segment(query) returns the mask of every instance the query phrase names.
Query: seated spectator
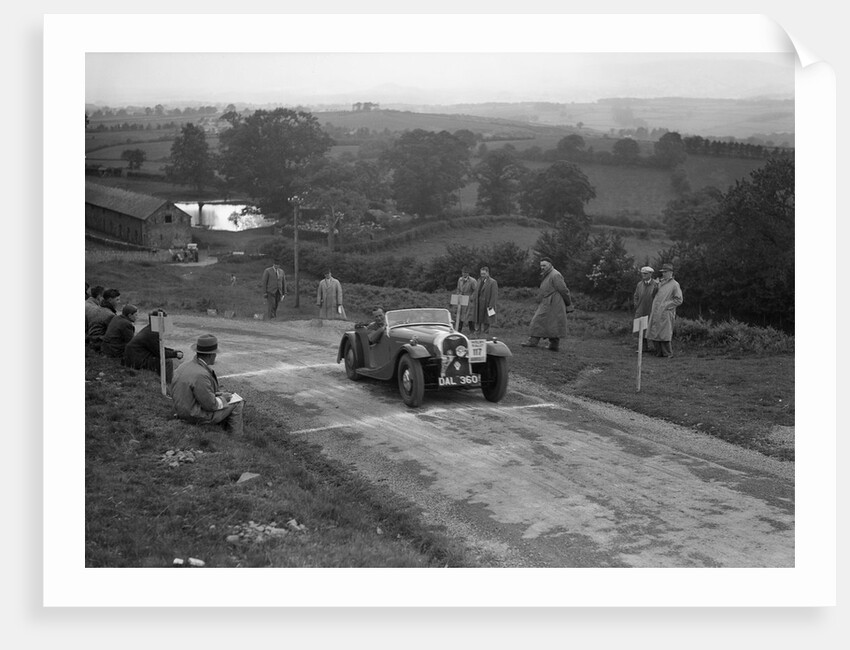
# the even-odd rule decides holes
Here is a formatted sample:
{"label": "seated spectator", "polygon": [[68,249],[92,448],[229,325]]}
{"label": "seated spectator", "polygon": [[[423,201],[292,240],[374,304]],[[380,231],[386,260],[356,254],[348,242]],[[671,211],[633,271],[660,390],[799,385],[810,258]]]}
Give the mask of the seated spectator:
{"label": "seated spectator", "polygon": [[122,308],[122,313],[114,317],[109,323],[101,343],[101,352],[108,357],[117,358],[122,358],[126,344],[131,340],[135,334],[135,323],[137,316],[137,309],[134,305],[128,304]]}
{"label": "seated spectator", "polygon": [[116,289],[108,289],[103,292],[102,296],[101,305],[96,312],[93,312],[88,324],[86,335],[86,344],[96,351],[100,351],[102,339],[111,320],[115,317],[119,300],[120,291]]}
{"label": "seated spectator", "polygon": [[[149,323],[144,327],[126,344],[123,355],[122,364],[131,368],[152,370],[159,374],[161,373],[159,350],[159,333],[152,330],[151,323],[152,318],[156,318],[161,312],[163,316],[167,315],[164,310],[159,309],[149,313]],[[174,358],[183,359],[183,352],[165,346],[166,382],[170,384],[173,374]]]}
{"label": "seated spectator", "polygon": [[89,289],[85,304],[85,331],[87,334],[92,317],[98,313],[101,306],[101,300],[104,289],[101,285],[97,285]]}
{"label": "seated spectator", "polygon": [[191,346],[197,354],[192,361],[182,364],[176,369],[170,388],[175,413],[179,418],[197,424],[219,424],[235,435],[243,435],[243,413],[244,402],[242,398],[221,390],[215,373],[211,366],[215,364],[218,349],[217,338],[209,333],[199,337],[197,343]]}

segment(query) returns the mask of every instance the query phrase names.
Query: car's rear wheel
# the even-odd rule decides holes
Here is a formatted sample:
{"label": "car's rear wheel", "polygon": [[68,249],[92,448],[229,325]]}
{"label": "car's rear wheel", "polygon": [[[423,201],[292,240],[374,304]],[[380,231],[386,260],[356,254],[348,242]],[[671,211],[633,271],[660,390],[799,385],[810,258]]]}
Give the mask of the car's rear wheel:
{"label": "car's rear wheel", "polygon": [[508,383],[508,367],[506,358],[493,356],[488,356],[482,378],[482,391],[486,400],[493,402],[498,402],[505,396]]}
{"label": "car's rear wheel", "polygon": [[411,358],[407,353],[401,357],[398,368],[398,384],[400,393],[405,404],[410,407],[417,407],[421,405],[424,397],[424,374],[421,363],[416,359]]}
{"label": "car's rear wheel", "polygon": [[350,342],[348,342],[345,347],[344,360],[345,369],[347,377],[351,380],[356,381],[360,379],[360,375],[356,372],[356,356],[354,348]]}

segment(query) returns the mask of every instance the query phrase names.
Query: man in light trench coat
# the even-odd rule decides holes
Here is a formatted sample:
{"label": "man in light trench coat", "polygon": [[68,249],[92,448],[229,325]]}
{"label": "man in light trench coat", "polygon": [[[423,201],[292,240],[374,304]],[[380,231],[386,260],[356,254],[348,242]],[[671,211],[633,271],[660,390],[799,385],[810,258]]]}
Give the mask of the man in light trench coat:
{"label": "man in light trench coat", "polygon": [[679,283],[673,279],[673,265],[668,263],[661,266],[662,277],[659,282],[658,289],[652,304],[647,335],[647,339],[654,344],[656,357],[673,357],[671,344],[673,331],[673,326],[676,315],[676,308],[683,303],[683,295]]}
{"label": "man in light trench coat", "polygon": [[567,332],[566,321],[567,310],[573,311],[570,293],[560,272],[556,270],[549,258],[542,258],[540,262],[540,271],[542,279],[538,294],[540,302],[531,322],[529,339],[521,344],[524,347],[537,347],[541,338],[547,338],[549,342],[547,348],[551,351],[558,351],[560,339],[565,337]]}
{"label": "man in light trench coat", "polygon": [[462,333],[465,322],[471,334],[475,331],[474,309],[474,296],[478,287],[477,281],[469,275],[468,269],[464,267],[458,281],[455,293],[459,296],[469,296],[468,305],[459,305],[459,314],[458,331]]}
{"label": "man in light trench coat", "polygon": [[326,270],[324,279],[319,282],[317,293],[317,305],[319,308],[319,319],[346,319],[346,315],[343,306],[343,295],[341,285],[338,279],[334,278],[330,270]]}

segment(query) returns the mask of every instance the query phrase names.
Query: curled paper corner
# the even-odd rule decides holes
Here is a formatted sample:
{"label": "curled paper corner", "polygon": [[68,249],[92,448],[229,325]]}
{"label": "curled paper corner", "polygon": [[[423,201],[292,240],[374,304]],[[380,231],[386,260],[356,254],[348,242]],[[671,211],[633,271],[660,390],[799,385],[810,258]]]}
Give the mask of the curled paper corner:
{"label": "curled paper corner", "polygon": [[775,41],[774,45],[777,52],[786,52],[794,54],[802,69],[811,65],[822,62],[822,58],[816,55],[799,37],[795,37],[789,30],[776,19],[770,19],[773,23],[776,29],[775,33],[770,38]]}

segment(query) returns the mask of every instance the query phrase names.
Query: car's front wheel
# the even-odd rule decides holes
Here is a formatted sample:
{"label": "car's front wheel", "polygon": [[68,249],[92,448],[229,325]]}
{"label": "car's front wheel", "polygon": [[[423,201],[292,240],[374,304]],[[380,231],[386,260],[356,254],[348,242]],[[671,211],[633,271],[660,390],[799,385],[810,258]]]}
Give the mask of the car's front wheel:
{"label": "car's front wheel", "polygon": [[493,402],[498,402],[505,396],[508,383],[508,367],[506,358],[502,357],[488,356],[485,368],[482,374],[482,391],[486,400]]}
{"label": "car's front wheel", "polygon": [[407,353],[401,357],[398,368],[398,385],[401,396],[405,404],[410,407],[417,407],[421,405],[424,397],[424,375],[421,363],[416,359],[411,358]]}
{"label": "car's front wheel", "polygon": [[360,379],[360,375],[356,372],[356,356],[354,348],[352,344],[348,342],[345,347],[344,360],[345,369],[347,377],[351,380],[356,381]]}

